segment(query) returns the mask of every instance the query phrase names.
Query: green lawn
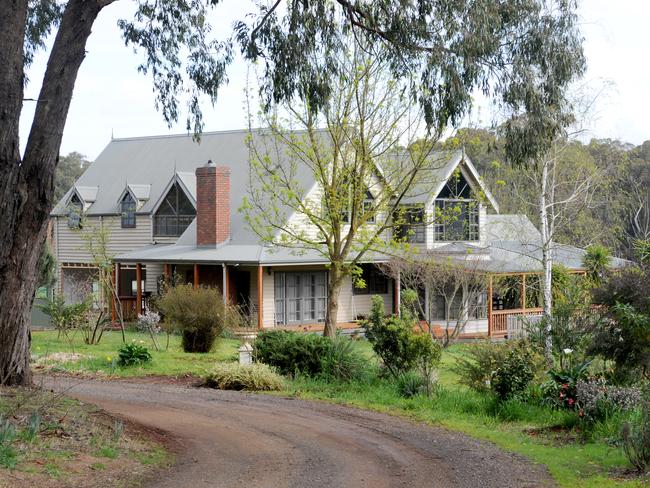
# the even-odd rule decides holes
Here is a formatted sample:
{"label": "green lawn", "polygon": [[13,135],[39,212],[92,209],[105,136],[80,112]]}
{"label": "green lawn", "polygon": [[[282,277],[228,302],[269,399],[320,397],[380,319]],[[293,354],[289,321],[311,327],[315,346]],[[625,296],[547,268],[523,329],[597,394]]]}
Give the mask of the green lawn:
{"label": "green lawn", "polygon": [[[299,378],[289,383],[288,389],[279,394],[348,404],[407,417],[464,432],[476,438],[491,441],[507,450],[525,455],[535,462],[545,464],[561,486],[576,488],[595,487],[634,487],[647,486],[648,480],[628,479],[622,474],[627,467],[627,462],[620,448],[610,445],[604,440],[582,443],[575,439],[576,433],[572,430],[553,433],[553,428],[574,426],[576,419],[574,414],[525,404],[515,401],[499,404],[490,397],[473,392],[458,383],[458,379],[452,368],[455,358],[462,354],[466,346],[458,345],[445,350],[439,370],[439,392],[433,398],[419,397],[408,399],[400,397],[391,382],[374,378],[350,383],[335,383],[305,378]],[[47,357],[56,352],[75,352],[87,356],[76,362],[64,362],[57,365],[57,369],[71,372],[83,370],[124,377],[151,375],[202,375],[216,361],[236,360],[238,340],[222,339],[213,352],[206,354],[189,354],[181,351],[179,337],[172,336],[168,350],[154,351],[148,335],[131,332],[127,333],[127,341],[143,341],[152,352],[152,364],[142,367],[119,368],[113,364],[122,341],[120,331],[107,332],[99,345],[90,346],[82,344],[80,336],[75,338],[72,345],[65,339],[57,339],[55,332],[33,332],[32,352],[37,358]],[[371,347],[366,341],[358,341],[357,346],[370,362],[375,360]],[[165,349],[166,338],[164,334],[157,337]]]}
{"label": "green lawn", "polygon": [[[36,360],[63,372],[73,372],[84,371],[123,377],[134,377],[146,375],[157,375],[178,376],[190,374],[203,375],[214,362],[236,360],[239,341],[231,339],[220,339],[212,352],[206,354],[184,353],[180,346],[180,337],[175,335],[170,336],[169,348],[165,351],[167,338],[166,334],[158,334],[156,338],[161,350],[156,352],[149,335],[136,332],[126,332],[126,341],[143,342],[149,349],[153,357],[152,362],[144,366],[121,368],[117,365],[118,349],[123,345],[121,331],[106,331],[98,345],[85,345],[79,335],[73,337],[71,341],[62,336],[58,339],[56,331],[34,331],[32,335],[32,356]],[[74,361],[55,361],[53,354],[62,352],[84,355],[79,359]]]}

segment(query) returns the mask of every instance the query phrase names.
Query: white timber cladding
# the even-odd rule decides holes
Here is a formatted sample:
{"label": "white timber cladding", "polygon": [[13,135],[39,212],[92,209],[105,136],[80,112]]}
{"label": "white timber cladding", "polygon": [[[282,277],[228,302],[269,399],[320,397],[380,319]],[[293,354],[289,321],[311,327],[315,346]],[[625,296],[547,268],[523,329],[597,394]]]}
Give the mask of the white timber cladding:
{"label": "white timber cladding", "polygon": [[[367,317],[370,311],[371,301],[372,294],[354,295],[351,278],[349,276],[344,279],[340,290],[337,322],[351,322],[355,320],[360,316]],[[275,272],[327,271],[325,267],[303,266],[293,266],[289,267],[278,267],[264,268],[263,277],[263,327],[270,328],[275,326],[275,299],[274,295],[275,281]],[[387,294],[380,294],[384,301],[385,314],[392,314],[393,306],[393,282],[389,279]],[[251,280],[251,292],[253,292],[253,281],[257,280]],[[251,293],[251,300],[253,300],[253,293]],[[271,271],[269,275],[269,268]]]}
{"label": "white timber cladding", "polygon": [[[54,228],[56,237],[55,244],[55,254],[57,258],[57,263],[92,263],[93,259],[87,248],[87,241],[84,240],[83,235],[87,235],[100,226],[108,230],[109,236],[107,250],[110,255],[122,254],[139,248],[151,244],[151,218],[147,215],[136,215],[136,228],[121,228],[121,216],[90,216],[85,218],[83,230],[70,229],[66,218],[58,217],[54,219]],[[145,286],[145,292],[155,292],[157,288],[156,279],[162,272],[163,264],[148,264]],[[59,264],[57,270],[60,276],[61,269]]]}
{"label": "white timber cladding", "polygon": [[160,263],[148,263],[145,265],[143,265],[143,270],[146,270],[145,289],[146,292],[157,293],[157,281],[158,277],[164,274],[164,265]]}

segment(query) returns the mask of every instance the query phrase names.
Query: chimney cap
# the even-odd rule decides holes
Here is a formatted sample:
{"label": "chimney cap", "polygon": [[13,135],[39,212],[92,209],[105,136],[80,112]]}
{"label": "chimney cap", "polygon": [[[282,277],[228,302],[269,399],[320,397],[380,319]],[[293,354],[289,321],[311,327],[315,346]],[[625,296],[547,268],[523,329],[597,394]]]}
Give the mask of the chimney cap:
{"label": "chimney cap", "polygon": [[210,161],[209,159],[205,165],[205,167],[216,167],[216,165],[210,158]]}

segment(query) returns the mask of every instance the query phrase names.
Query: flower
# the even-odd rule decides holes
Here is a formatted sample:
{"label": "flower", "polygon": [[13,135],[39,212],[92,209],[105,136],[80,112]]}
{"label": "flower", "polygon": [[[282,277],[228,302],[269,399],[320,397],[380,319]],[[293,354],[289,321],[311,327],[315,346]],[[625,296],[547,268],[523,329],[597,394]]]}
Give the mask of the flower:
{"label": "flower", "polygon": [[112,360],[111,356],[108,356],[106,357],[107,361],[111,362]]}
{"label": "flower", "polygon": [[566,349],[563,349],[563,353],[567,355],[570,355],[573,351],[573,349],[568,348],[564,348]]}

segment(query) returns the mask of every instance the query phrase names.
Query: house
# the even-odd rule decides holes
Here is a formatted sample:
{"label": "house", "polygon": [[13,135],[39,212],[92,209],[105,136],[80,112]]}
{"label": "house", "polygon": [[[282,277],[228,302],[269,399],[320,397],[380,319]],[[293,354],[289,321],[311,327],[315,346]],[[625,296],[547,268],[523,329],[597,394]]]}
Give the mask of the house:
{"label": "house", "polygon": [[[174,276],[195,286],[214,286],[220,289],[225,300],[243,308],[258,328],[318,326],[325,318],[328,263],[316,252],[297,253],[291,250],[263,245],[238,210],[250,186],[248,131],[202,133],[200,144],[189,135],[178,135],[113,139],[52,211],[52,237],[60,274],[59,287],[68,300],[75,300],[92,286],[95,269],[84,235],[99,227],[106,230],[109,237],[107,247],[116,262],[115,280],[125,315],[132,317],[146,309],[149,298],[159,292],[163,279]],[[413,219],[405,238],[428,252],[449,255],[471,253],[485,271],[499,277],[514,276],[522,293],[503,297],[490,286],[476,303],[464,331],[464,335],[506,335],[507,316],[540,314],[539,301],[526,300],[527,277],[540,274],[539,232],[524,215],[500,215],[498,205],[468,158],[462,150],[439,154],[443,161],[424,182],[418,183],[404,201]],[[362,266],[366,287],[357,289],[349,278],[343,285],[339,300],[338,322],[348,325],[369,312],[371,295],[382,295],[387,313],[399,310],[400,284],[382,273],[376,265],[390,258],[377,253]],[[568,246],[555,246],[555,259],[574,271],[581,271],[583,250]],[[457,221],[424,223],[418,216],[429,215],[452,204],[461,209]],[[297,172],[302,184],[316,196],[319,192],[308,170]],[[445,326],[444,306],[439,311],[427,310],[427,314]],[[476,193],[485,196],[476,201]]]}

